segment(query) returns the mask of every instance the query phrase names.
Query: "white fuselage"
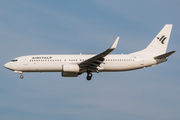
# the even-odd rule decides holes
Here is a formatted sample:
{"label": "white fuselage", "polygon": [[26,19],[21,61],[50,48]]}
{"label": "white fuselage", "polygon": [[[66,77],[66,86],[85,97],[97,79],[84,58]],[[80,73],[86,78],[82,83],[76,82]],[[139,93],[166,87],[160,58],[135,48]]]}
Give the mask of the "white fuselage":
{"label": "white fuselage", "polygon": [[[5,64],[5,67],[16,72],[20,71],[23,72],[62,72],[62,66],[65,64],[77,64],[82,62],[94,56],[93,54],[91,55],[36,55],[24,56],[16,58],[14,59],[18,61],[12,61]],[[158,62],[151,56],[141,56],[131,54],[127,55],[113,55],[113,54],[105,57],[105,59],[101,65],[99,67],[100,69],[98,70],[103,72],[108,71],[108,72],[113,71],[126,71],[131,70],[138,69],[150,66],[153,66],[157,64],[165,61],[166,60],[162,60]],[[93,71],[91,72],[95,72],[97,71]]]}

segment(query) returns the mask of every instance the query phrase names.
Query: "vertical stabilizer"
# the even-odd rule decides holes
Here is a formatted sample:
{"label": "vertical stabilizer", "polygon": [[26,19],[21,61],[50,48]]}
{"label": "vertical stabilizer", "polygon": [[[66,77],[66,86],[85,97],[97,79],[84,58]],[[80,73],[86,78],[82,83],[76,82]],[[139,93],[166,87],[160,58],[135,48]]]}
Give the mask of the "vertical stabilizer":
{"label": "vertical stabilizer", "polygon": [[172,26],[172,24],[166,24],[163,28],[158,34],[147,47],[147,48],[141,51],[134,53],[132,54],[140,54],[155,55],[160,55],[166,53],[167,48],[171,32]]}

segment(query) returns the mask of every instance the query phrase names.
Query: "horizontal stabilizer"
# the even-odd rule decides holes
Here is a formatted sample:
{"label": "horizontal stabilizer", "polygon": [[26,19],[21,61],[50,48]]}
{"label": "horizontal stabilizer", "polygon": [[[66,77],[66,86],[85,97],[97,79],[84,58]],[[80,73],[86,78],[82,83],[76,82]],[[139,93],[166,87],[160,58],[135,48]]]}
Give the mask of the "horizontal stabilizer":
{"label": "horizontal stabilizer", "polygon": [[172,51],[167,53],[154,57],[154,59],[161,59],[169,57],[169,56],[175,52],[177,51]]}

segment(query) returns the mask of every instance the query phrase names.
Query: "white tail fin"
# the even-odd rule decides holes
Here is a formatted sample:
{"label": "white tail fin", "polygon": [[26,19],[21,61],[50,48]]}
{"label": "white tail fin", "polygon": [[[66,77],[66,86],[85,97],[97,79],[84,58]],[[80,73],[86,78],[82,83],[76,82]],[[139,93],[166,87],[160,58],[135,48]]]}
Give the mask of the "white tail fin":
{"label": "white tail fin", "polygon": [[147,48],[141,51],[139,51],[132,54],[140,54],[155,55],[155,56],[160,55],[166,53],[167,48],[171,32],[172,26],[172,24],[166,24],[163,28],[158,34],[147,47]]}

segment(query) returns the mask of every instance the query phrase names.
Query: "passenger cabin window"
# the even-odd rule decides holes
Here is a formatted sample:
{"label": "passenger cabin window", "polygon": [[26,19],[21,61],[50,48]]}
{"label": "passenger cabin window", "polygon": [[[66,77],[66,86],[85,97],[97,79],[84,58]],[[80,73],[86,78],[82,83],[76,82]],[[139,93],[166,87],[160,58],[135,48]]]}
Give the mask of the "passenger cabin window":
{"label": "passenger cabin window", "polygon": [[14,62],[17,62],[19,60],[16,59],[14,59],[10,61]]}

